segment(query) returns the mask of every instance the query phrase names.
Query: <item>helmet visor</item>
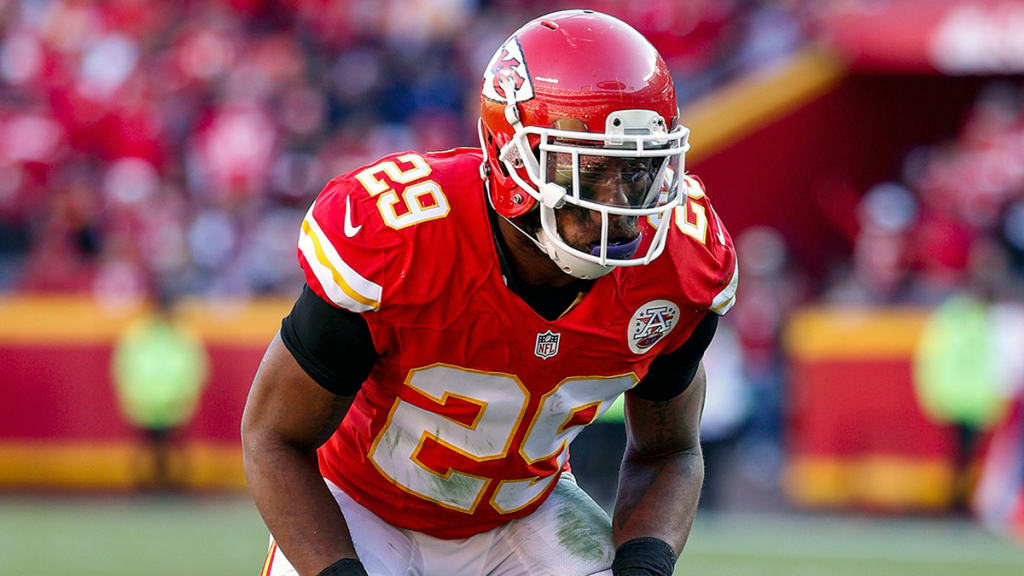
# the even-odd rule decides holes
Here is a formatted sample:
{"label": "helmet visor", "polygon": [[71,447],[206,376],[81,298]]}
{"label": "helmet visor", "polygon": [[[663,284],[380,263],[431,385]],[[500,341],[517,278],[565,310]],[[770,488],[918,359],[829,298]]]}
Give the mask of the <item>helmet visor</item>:
{"label": "helmet visor", "polygon": [[[680,149],[650,150],[643,156],[624,156],[622,148],[614,149],[616,155],[602,154],[602,148],[582,147],[575,143],[572,151],[545,151],[544,180],[561,186],[582,205],[592,204],[617,208],[636,209],[649,209],[674,200],[677,190],[667,186],[669,174],[678,173],[681,161]],[[554,147],[561,149],[568,148],[565,144],[556,142]]]}

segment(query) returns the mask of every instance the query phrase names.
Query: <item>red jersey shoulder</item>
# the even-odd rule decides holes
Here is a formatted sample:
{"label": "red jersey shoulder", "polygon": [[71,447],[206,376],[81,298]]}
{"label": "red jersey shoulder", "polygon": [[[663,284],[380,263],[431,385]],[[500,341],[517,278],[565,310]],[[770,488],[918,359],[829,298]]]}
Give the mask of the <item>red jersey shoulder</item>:
{"label": "red jersey shoulder", "polygon": [[[482,257],[479,236],[489,235],[479,170],[480,152],[472,149],[456,149],[449,151],[422,155],[411,151],[394,154],[331,180],[313,203],[302,224],[298,253],[308,283],[317,293],[335,305],[356,312],[377,312],[412,323],[427,321],[419,308],[462,290],[480,275],[487,259]],[[437,313],[445,313],[446,307],[434,307]]]}
{"label": "red jersey shoulder", "polygon": [[722,316],[734,305],[738,282],[738,262],[732,239],[714,210],[702,184],[696,177],[685,175],[683,181],[686,197],[683,203],[674,210],[670,225],[665,252],[649,266],[654,277],[661,279],[671,278],[675,289],[681,291],[682,300],[696,308],[710,310]]}

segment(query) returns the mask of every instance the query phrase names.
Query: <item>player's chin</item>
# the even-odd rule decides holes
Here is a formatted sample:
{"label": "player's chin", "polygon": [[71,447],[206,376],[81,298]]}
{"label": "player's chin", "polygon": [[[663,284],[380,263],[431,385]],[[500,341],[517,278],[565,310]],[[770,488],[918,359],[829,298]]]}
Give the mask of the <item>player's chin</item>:
{"label": "player's chin", "polygon": [[[629,237],[621,237],[609,238],[607,245],[609,256],[616,259],[625,257],[629,257],[627,253],[631,255],[639,237],[639,233],[631,238]],[[601,240],[599,236],[589,239],[572,241],[566,240],[566,243],[571,247],[581,252],[598,256],[601,249]]]}
{"label": "player's chin", "polygon": [[568,236],[562,233],[562,239],[571,247],[576,250],[586,253],[590,253],[593,246],[600,246],[601,239],[600,234],[595,235],[589,234],[579,234]]}
{"label": "player's chin", "polygon": [[[560,230],[561,238],[571,247],[585,253],[594,253],[601,245],[601,227],[599,223],[593,223],[585,228],[577,228],[573,230]],[[610,228],[608,243],[609,247],[631,244],[642,234],[636,217],[617,219]]]}

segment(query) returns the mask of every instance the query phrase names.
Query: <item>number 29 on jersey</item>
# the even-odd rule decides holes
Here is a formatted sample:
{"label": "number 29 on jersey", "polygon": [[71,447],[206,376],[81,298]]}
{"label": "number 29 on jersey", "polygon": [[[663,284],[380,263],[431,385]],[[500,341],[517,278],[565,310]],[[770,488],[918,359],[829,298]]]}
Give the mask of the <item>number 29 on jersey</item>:
{"label": "number 29 on jersey", "polygon": [[447,216],[450,209],[448,201],[437,181],[427,179],[433,170],[423,157],[414,153],[398,156],[395,161],[383,161],[362,170],[355,177],[371,196],[377,199],[377,207],[385,224],[394,229],[399,229]]}

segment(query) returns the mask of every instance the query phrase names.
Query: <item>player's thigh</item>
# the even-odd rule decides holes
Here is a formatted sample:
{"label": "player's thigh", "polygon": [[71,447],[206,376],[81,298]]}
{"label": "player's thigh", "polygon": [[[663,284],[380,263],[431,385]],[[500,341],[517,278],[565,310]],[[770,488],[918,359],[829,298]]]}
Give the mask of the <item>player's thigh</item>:
{"label": "player's thigh", "polygon": [[[343,513],[350,531],[355,549],[369,576],[407,576],[413,561],[414,547],[410,539],[404,532],[389,525],[368,510],[357,503],[337,487],[328,482],[329,487]],[[297,576],[297,572],[271,538],[271,546],[261,576]]]}
{"label": "player's thigh", "polygon": [[501,531],[493,548],[493,568],[487,573],[492,576],[610,576],[614,550],[610,517],[576,483],[570,474],[564,474],[547,500],[531,515],[513,521],[497,530]]}

